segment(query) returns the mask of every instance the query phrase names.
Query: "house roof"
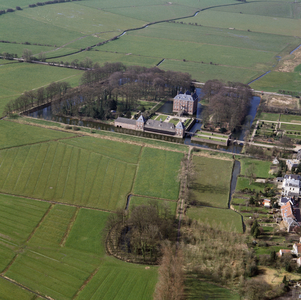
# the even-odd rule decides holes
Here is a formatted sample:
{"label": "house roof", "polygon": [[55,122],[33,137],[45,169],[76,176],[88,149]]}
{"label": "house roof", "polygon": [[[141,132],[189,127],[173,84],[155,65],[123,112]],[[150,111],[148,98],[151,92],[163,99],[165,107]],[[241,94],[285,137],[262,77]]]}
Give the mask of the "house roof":
{"label": "house roof", "polygon": [[290,199],[286,197],[281,197],[280,203],[284,203],[283,204],[287,203]]}
{"label": "house roof", "polygon": [[136,125],[136,120],[132,119],[125,118],[121,117],[119,117],[114,121],[117,122],[123,123],[125,124]]}
{"label": "house roof", "polygon": [[292,206],[290,202],[288,201],[286,204],[281,207],[281,214],[283,219],[288,218],[294,218],[294,215],[292,210]]}
{"label": "house roof", "polygon": [[300,175],[292,174],[288,174],[290,175],[286,175],[285,174],[284,179],[288,179],[299,180],[301,179]]}

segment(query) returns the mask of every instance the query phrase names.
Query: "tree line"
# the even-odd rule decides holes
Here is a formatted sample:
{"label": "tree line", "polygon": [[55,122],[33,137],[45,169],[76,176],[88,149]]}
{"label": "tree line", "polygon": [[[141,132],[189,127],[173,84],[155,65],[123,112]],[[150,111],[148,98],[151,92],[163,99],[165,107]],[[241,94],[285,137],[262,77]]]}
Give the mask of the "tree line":
{"label": "tree line", "polygon": [[[111,111],[116,109],[119,116],[138,107],[138,99],[149,99],[160,100],[168,96],[175,96],[180,89],[185,90],[190,88],[191,82],[191,76],[187,73],[168,71],[162,70],[156,67],[150,68],[135,66],[126,66],[121,63],[118,62],[114,63],[105,63],[102,67],[95,63],[92,68],[84,73],[81,79],[81,85],[70,90],[70,85],[64,82],[51,83],[48,87],[26,92],[16,99],[11,101],[5,106],[4,115],[27,110],[31,107],[40,105],[48,102],[52,103],[53,112],[58,115],[63,115],[77,117],[89,117],[102,120],[112,118]],[[24,52],[24,57],[30,57],[30,52]],[[87,63],[91,66],[92,62],[87,58]],[[145,117],[150,112],[145,111]]]}
{"label": "tree line", "polygon": [[216,128],[217,127],[232,131],[236,128],[242,125],[248,112],[250,106],[250,102],[253,95],[252,90],[248,85],[237,82],[232,82],[224,83],[218,80],[208,80],[203,87],[203,91],[205,94],[205,99],[207,99],[209,104],[203,111],[203,122],[205,126]]}

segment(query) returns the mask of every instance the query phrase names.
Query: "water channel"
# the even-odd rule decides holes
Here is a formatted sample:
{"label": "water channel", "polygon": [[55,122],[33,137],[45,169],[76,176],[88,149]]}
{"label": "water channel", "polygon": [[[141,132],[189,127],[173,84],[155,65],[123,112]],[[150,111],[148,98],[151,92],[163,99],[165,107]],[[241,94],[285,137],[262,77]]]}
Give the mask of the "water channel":
{"label": "water channel", "polygon": [[[214,145],[205,143],[201,143],[191,142],[191,137],[187,136],[182,140],[178,138],[172,137],[168,137],[157,134],[146,132],[138,132],[133,130],[129,130],[120,128],[115,128],[114,125],[103,123],[99,121],[85,121],[64,117],[57,116],[52,113],[51,105],[44,108],[28,114],[31,117],[54,121],[70,125],[82,126],[96,129],[103,130],[128,134],[138,136],[163,140],[172,142],[181,143],[192,146],[205,148],[216,149],[228,152],[236,153],[240,153],[242,150],[242,146],[235,144],[227,146]],[[260,97],[254,96],[251,101],[250,108],[248,113],[249,117],[247,119],[246,123],[249,123],[249,127],[252,123],[256,114],[258,106],[260,102]],[[172,114],[173,101],[166,101],[165,104],[157,111],[166,114]],[[239,140],[243,140],[245,135],[245,126],[242,126],[242,130],[240,130],[233,135]],[[198,120],[189,131],[194,133],[198,130],[201,130],[202,123]],[[196,118],[199,119],[201,118],[202,106],[199,102],[198,104]],[[197,93],[200,99],[203,97],[201,89],[197,88]]]}

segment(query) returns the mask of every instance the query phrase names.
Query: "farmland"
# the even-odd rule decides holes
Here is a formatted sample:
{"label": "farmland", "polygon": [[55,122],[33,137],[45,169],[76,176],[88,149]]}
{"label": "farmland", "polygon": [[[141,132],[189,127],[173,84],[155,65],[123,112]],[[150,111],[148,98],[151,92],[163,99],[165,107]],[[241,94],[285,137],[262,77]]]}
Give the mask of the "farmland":
{"label": "farmland", "polygon": [[[126,65],[155,66],[164,58],[160,69],[187,72],[195,79],[202,82],[212,79],[249,82],[269,70],[273,71],[252,85],[256,89],[272,91],[284,90],[299,91],[299,72],[282,72],[274,71],[278,64],[279,57],[291,60],[293,56],[288,54],[301,43],[299,36],[300,20],[299,3],[275,2],[274,1],[242,3],[234,1],[197,1],[193,0],[168,3],[161,1],[146,1],[137,5],[137,0],[131,0],[126,7],[121,7],[119,1],[112,2],[88,0],[80,2],[72,2],[28,8],[26,2],[15,1],[11,3],[2,0],[0,8],[4,8],[17,3],[24,9],[0,16],[0,39],[11,43],[0,43],[0,53],[7,52],[21,56],[24,48],[28,48],[35,55],[43,51],[48,61],[71,62],[77,59],[81,61],[88,57],[94,62],[100,63],[120,61]],[[19,95],[25,90],[36,88],[58,80],[68,80],[73,86],[79,84],[80,71],[61,68],[23,64],[7,64],[1,67],[0,75],[2,83],[0,101],[0,112],[8,100]],[[144,29],[129,31],[117,40],[108,43],[77,54],[71,54],[122,34],[124,30],[141,27],[150,22],[173,19],[180,18],[175,21],[153,24]],[[190,16],[202,9],[195,17],[179,19],[183,17]],[[44,76],[38,76],[42,69]],[[18,87],[13,83],[18,81]]]}
{"label": "farmland", "polygon": [[197,199],[200,203],[200,205],[215,207],[226,208],[228,207],[230,184],[232,169],[233,162],[229,160],[222,160],[214,158],[202,157],[194,155],[193,159],[197,176],[192,185],[191,197]]}
{"label": "farmland", "polygon": [[203,223],[208,223],[214,227],[216,227],[232,232],[237,232],[242,233],[242,217],[237,213],[232,210],[228,209],[222,209],[210,207],[194,207],[189,209],[187,214],[189,218],[194,219]]}

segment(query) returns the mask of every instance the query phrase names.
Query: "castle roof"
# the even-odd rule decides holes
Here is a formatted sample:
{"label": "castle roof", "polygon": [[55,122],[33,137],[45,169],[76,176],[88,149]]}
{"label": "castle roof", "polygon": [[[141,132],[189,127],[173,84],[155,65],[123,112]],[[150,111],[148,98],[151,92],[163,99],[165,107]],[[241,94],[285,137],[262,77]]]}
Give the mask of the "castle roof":
{"label": "castle roof", "polygon": [[145,119],[144,119],[143,115],[139,115],[141,116],[138,118],[137,122],[141,122],[145,123]]}
{"label": "castle roof", "polygon": [[177,129],[184,129],[184,127],[182,123],[182,122],[179,121],[176,126]]}
{"label": "castle roof", "polygon": [[119,117],[114,121],[116,122],[132,125],[136,125],[136,120],[132,119],[125,118],[121,117]]}

